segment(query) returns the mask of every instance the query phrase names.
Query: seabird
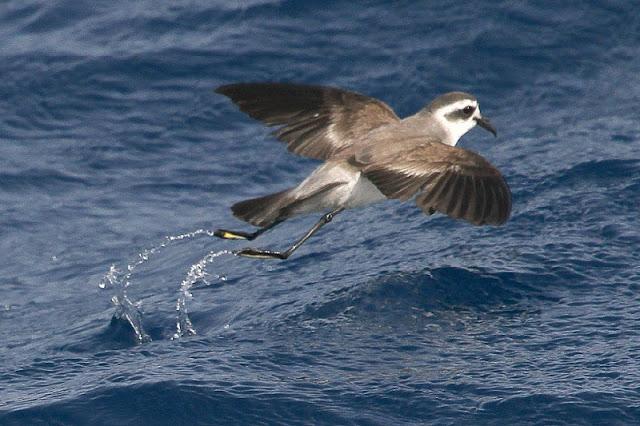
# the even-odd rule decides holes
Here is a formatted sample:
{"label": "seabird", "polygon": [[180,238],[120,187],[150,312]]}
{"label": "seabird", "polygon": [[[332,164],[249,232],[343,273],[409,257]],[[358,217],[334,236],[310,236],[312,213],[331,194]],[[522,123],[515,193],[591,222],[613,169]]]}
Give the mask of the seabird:
{"label": "seabird", "polygon": [[479,154],[454,146],[462,136],[477,125],[496,135],[495,127],[481,114],[477,99],[468,93],[452,92],[439,96],[414,115],[401,119],[382,101],[354,92],[332,87],[279,83],[240,83],[220,86],[215,91],[231,99],[243,112],[269,126],[279,126],[273,133],[292,153],[325,161],[297,186],[272,194],[236,203],[231,208],[235,216],[260,228],[253,233],[218,229],[214,234],[220,238],[252,240],[290,217],[315,212],[328,212],[305,234],[285,251],[247,248],[233,252],[243,257],[286,259],[311,236],[343,210],[362,206],[388,199],[409,200],[415,195],[416,205],[427,215],[439,212],[457,219],[463,219],[475,225],[501,225],[509,219],[511,208],[511,192],[501,173]]}

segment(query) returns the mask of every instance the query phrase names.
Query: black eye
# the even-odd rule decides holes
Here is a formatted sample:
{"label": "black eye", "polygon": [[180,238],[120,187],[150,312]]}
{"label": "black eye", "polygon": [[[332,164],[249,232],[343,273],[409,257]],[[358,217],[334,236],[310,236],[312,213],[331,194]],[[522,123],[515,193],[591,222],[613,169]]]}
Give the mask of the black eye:
{"label": "black eye", "polygon": [[475,108],[476,107],[471,106],[467,106],[461,110],[466,115],[470,115],[474,112]]}

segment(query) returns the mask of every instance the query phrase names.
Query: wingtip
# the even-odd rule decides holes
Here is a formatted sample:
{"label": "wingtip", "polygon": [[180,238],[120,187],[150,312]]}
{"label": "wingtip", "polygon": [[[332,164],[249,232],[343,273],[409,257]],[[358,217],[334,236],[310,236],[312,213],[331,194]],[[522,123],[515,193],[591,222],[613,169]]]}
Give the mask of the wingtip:
{"label": "wingtip", "polygon": [[212,90],[215,92],[215,93],[225,95],[228,90],[231,87],[235,85],[233,84],[225,84],[223,85],[218,86]]}
{"label": "wingtip", "polygon": [[214,92],[231,98],[234,96],[243,94],[247,92],[247,91],[251,92],[252,89],[259,88],[262,86],[267,86],[271,84],[271,83],[240,82],[239,82],[235,83],[224,84],[219,86],[214,89]]}

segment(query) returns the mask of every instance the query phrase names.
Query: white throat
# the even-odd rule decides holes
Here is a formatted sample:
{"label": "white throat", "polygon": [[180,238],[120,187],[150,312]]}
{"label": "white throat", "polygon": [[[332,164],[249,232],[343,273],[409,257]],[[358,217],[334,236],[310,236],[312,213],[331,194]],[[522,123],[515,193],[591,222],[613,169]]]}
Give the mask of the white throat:
{"label": "white throat", "polygon": [[443,123],[443,127],[445,131],[445,137],[442,142],[446,144],[451,146],[455,146],[458,142],[460,138],[471,129],[466,126],[462,126],[461,124]]}

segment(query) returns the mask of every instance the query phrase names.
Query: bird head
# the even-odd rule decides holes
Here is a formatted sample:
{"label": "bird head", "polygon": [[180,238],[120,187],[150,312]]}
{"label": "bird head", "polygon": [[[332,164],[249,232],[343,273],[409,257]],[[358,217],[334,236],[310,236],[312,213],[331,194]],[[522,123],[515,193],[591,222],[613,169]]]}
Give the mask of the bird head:
{"label": "bird head", "polygon": [[461,137],[474,127],[478,125],[496,136],[497,132],[495,128],[490,121],[481,115],[478,101],[475,97],[467,93],[461,92],[450,92],[438,97],[430,103],[427,107],[428,112],[433,116],[443,130],[446,136],[444,142],[452,146],[456,144]]}

